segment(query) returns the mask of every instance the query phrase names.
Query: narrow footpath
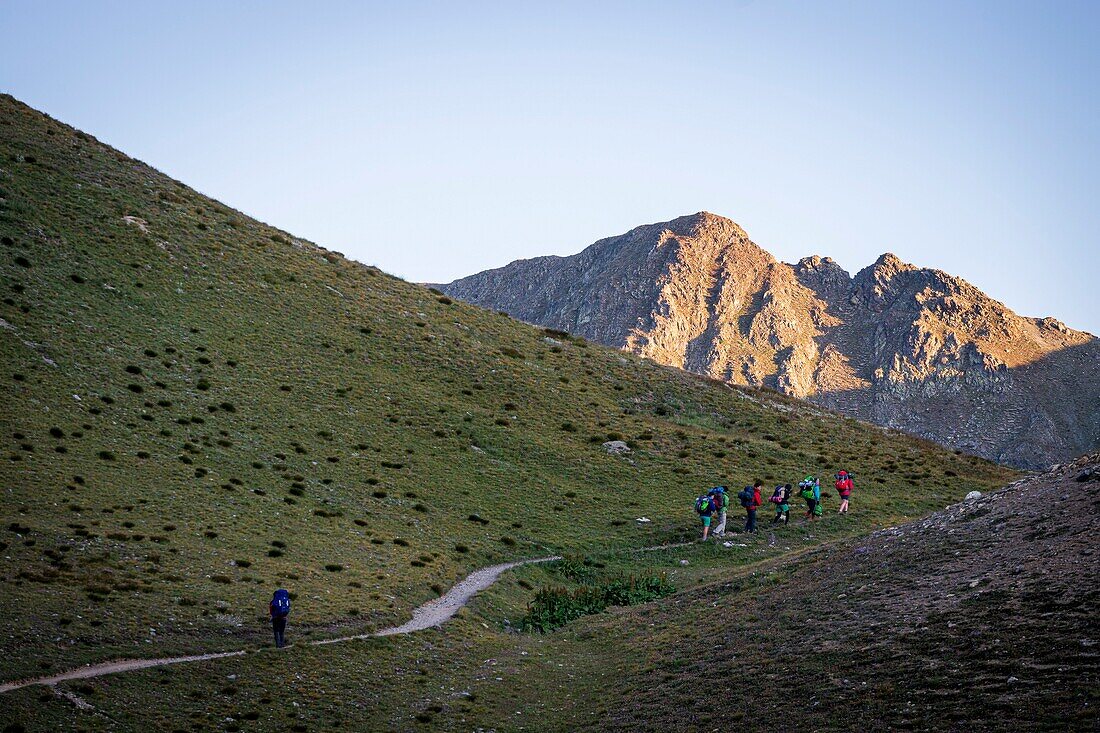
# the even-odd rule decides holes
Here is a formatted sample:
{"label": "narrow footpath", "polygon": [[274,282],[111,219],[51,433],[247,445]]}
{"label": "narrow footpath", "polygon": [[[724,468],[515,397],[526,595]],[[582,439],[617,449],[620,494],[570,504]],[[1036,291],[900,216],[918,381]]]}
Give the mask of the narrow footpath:
{"label": "narrow footpath", "polygon": [[[373,633],[311,641],[309,645],[320,646],[376,637],[407,634],[441,625],[451,618],[479,592],[491,586],[503,572],[522,565],[547,562],[560,559],[559,555],[540,558],[508,562],[479,569],[471,573],[441,596],[425,603],[414,610],[410,620],[398,626],[382,629]],[[183,663],[196,662],[245,655],[248,649],[186,656],[145,659],[119,660],[110,662],[88,665],[51,676],[9,682],[0,684],[0,694],[35,685],[51,686],[67,681],[97,677],[116,673]]]}

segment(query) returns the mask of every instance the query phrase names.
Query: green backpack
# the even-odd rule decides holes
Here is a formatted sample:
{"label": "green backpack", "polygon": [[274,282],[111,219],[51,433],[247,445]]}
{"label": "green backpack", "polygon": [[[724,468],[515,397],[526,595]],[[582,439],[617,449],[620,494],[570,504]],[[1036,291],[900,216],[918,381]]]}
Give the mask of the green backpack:
{"label": "green backpack", "polygon": [[816,483],[816,478],[811,475],[807,475],[799,485],[801,490],[799,495],[804,499],[809,500],[814,499],[814,490]]}

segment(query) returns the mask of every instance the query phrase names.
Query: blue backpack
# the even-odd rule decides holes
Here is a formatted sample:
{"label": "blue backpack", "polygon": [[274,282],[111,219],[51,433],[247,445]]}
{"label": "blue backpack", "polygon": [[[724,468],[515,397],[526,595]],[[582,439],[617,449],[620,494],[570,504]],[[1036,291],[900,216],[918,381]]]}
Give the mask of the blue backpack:
{"label": "blue backpack", "polygon": [[701,515],[710,515],[714,508],[713,503],[709,495],[704,495],[697,498],[695,504],[695,511]]}
{"label": "blue backpack", "polygon": [[280,589],[275,592],[272,602],[275,617],[285,618],[289,614],[290,608],[290,596],[288,591],[284,589]]}

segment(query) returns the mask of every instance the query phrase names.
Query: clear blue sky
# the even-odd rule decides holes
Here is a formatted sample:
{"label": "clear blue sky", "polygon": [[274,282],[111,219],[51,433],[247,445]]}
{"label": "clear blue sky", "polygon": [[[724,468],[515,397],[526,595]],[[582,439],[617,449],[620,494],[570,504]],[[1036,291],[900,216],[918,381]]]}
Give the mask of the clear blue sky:
{"label": "clear blue sky", "polygon": [[1097,256],[1100,252],[1100,84],[1100,3],[930,2],[378,3],[184,2],[68,2],[5,0],[0,5],[0,88],[249,214],[413,281],[444,281],[521,257],[573,253],[600,237],[704,209],[734,218],[762,246],[788,262],[813,253],[831,256],[854,273],[884,251],[964,277],[1024,315],[1055,315],[1074,327],[1100,333]]}

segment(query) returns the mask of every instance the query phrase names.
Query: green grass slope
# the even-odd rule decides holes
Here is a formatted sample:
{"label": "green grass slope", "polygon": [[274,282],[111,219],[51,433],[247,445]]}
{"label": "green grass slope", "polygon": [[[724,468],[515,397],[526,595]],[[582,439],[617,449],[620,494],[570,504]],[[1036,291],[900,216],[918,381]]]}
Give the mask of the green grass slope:
{"label": "green grass slope", "polygon": [[[0,610],[5,680],[107,658],[246,646],[268,638],[262,621],[271,589],[284,584],[295,592],[295,631],[320,635],[391,624],[477,566],[564,549],[635,547],[685,536],[696,529],[689,503],[697,491],[720,482],[777,481],[845,467],[858,471],[857,514],[813,528],[815,541],[857,533],[926,513],[974,488],[985,490],[1012,475],[1003,468],[761,392],[736,390],[457,303],[251,219],[6,96],[0,96],[0,524]],[[636,448],[630,457],[608,456],[599,443],[622,436]]]}
{"label": "green grass slope", "polygon": [[1100,667],[1093,630],[1098,598],[1094,540],[1099,519],[1100,456],[1094,456],[905,525],[795,550],[782,544],[793,536],[778,530],[775,544],[762,542],[734,551],[699,545],[652,553],[607,552],[596,556],[611,569],[662,568],[684,589],[670,599],[582,619],[553,634],[512,634],[498,622],[519,612],[528,587],[562,581],[554,566],[527,567],[505,577],[443,629],[322,648],[299,646],[199,664],[149,670],[63,684],[60,690],[93,707],[81,709],[47,688],[27,688],[4,697],[12,716],[31,730],[444,730],[449,731],[942,730],[947,731],[1096,730]]}
{"label": "green grass slope", "polygon": [[[586,626],[585,647],[605,650],[600,663],[577,673],[588,680],[583,699],[545,711],[546,729],[608,731],[779,730],[1096,731],[1100,725],[1100,666],[1095,619],[1100,606],[1100,571],[1094,558],[1100,522],[1100,454],[1094,454],[917,521],[854,540],[835,542],[794,562],[786,560],[678,595],[678,604],[656,604],[644,610],[631,609]],[[699,695],[700,690],[715,683],[721,691],[718,702]],[[528,677],[521,661],[516,674],[521,686]],[[604,677],[600,667],[616,669],[614,680]],[[497,708],[492,718],[505,720],[509,712]],[[534,691],[520,689],[514,694],[534,698]]]}

